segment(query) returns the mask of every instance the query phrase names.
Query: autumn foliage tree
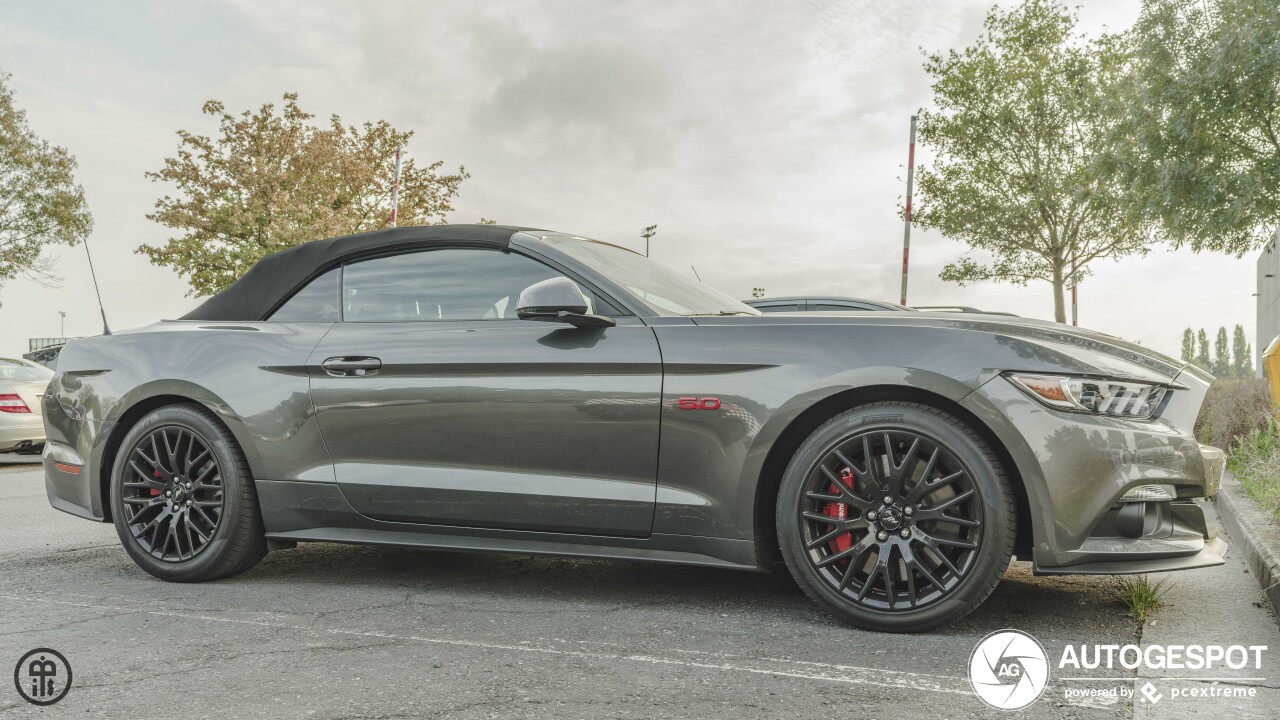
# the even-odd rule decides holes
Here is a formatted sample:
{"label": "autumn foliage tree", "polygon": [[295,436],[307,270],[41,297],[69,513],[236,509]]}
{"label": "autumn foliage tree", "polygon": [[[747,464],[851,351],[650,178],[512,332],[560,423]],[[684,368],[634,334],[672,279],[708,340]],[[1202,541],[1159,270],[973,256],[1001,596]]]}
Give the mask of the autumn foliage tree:
{"label": "autumn foliage tree", "polygon": [[15,106],[12,91],[7,87],[8,75],[0,72],[0,285],[22,274],[42,284],[54,283],[58,277],[42,253],[48,246],[58,244],[73,245],[86,238],[92,228],[92,218],[82,189],[75,180],[76,159],[64,148],[53,145],[35,135],[27,125],[25,113]]}
{"label": "autumn foliage tree", "polygon": [[[171,267],[189,280],[194,295],[214,294],[233,282],[262,257],[309,240],[373,230],[389,226],[395,154],[414,134],[394,129],[385,121],[347,126],[336,114],[321,126],[299,107],[296,94],[288,93],[279,111],[272,103],[234,116],[216,99],[204,104],[203,113],[218,118],[219,134],[215,138],[180,130],[177,156],[166,159],[163,168],[147,177],[173,186],[177,194],[161,196],[149,218],[180,233],[160,246],[144,245],[137,249],[155,264]],[[397,216],[399,226],[443,223],[467,173],[462,166],[452,173],[442,172],[442,160],[421,167],[411,158],[403,158]]]}

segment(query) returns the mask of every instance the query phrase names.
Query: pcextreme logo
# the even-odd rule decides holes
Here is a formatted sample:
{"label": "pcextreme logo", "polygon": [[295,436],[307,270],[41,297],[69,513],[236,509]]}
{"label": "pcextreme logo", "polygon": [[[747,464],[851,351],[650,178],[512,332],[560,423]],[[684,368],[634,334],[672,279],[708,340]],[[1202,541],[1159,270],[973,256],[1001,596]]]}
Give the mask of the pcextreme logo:
{"label": "pcextreme logo", "polygon": [[1049,680],[1049,665],[1044,648],[1031,636],[1016,630],[1006,629],[990,633],[978,643],[970,656],[969,677],[974,692],[986,705],[1003,710],[1016,710],[1031,704],[1041,696]]}

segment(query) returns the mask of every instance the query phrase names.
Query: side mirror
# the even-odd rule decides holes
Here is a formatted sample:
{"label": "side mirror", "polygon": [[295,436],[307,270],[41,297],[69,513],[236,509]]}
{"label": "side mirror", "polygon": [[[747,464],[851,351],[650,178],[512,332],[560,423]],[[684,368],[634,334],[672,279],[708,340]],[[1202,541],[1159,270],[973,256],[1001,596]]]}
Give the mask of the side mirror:
{"label": "side mirror", "polygon": [[578,327],[610,327],[616,324],[610,317],[588,313],[589,307],[588,300],[576,283],[565,277],[556,277],[536,283],[524,289],[519,296],[516,311],[517,317],[524,320],[535,320],[566,323]]}

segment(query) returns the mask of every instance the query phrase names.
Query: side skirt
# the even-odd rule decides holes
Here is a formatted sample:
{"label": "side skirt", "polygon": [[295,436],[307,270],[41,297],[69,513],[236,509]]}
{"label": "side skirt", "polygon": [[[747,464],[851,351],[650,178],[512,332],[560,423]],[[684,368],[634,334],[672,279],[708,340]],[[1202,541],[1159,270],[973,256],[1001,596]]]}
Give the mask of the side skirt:
{"label": "side skirt", "polygon": [[563,534],[393,522],[372,519],[357,512],[348,504],[337,486],[330,483],[256,480],[256,485],[267,537],[276,547],[286,547],[291,543],[306,541],[381,545],[459,551],[583,557],[587,558],[633,560],[758,571],[766,570],[757,564],[753,541],[698,536],[654,534],[644,538]]}

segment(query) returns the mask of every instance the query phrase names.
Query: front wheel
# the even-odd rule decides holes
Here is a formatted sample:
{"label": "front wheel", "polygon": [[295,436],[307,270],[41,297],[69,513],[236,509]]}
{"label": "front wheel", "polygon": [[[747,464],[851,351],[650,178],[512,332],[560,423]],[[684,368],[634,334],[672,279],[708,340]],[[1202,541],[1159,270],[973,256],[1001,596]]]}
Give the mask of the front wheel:
{"label": "front wheel", "polygon": [[267,546],[253,482],[242,452],[225,426],[206,409],[195,404],[166,405],[146,415],[128,431],[120,446],[112,469],[111,502],[114,524],[126,551],[143,570],[166,581],[188,582],[210,580],[237,574],[253,566],[266,554]]}
{"label": "front wheel", "polygon": [[1010,562],[1014,542],[1015,512],[1009,481],[989,444],[964,422],[935,408],[908,402],[880,402],[859,407],[840,414],[817,429],[793,456],[780,486],[776,518],[781,552],[789,570],[804,592],[846,622],[865,629],[895,632],[925,631],[966,615],[989,596]]}

